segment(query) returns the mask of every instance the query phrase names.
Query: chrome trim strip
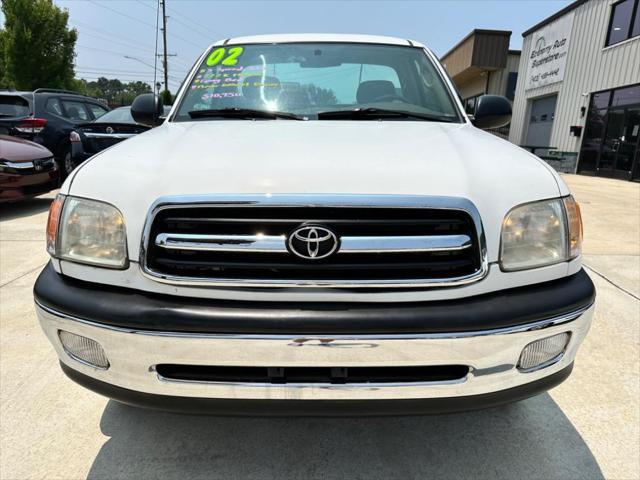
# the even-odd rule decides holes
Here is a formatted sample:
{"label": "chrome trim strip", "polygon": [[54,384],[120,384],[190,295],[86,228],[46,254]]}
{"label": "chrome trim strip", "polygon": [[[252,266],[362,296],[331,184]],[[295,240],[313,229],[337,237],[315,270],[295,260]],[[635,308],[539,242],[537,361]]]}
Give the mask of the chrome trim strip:
{"label": "chrome trim strip", "polygon": [[0,159],[0,167],[4,167],[11,168],[18,170],[29,169],[34,169],[38,165],[43,169],[47,168],[54,165],[55,161],[53,157],[46,157],[48,158],[36,159],[32,161],[16,162],[8,160]]}
{"label": "chrome trim strip", "polygon": [[7,160],[0,160],[0,167],[4,167],[16,169],[30,169],[34,168],[34,162],[32,161],[19,162],[15,162]]}
{"label": "chrome trim strip", "polygon": [[106,133],[97,133],[83,132],[86,137],[89,138],[99,138],[122,139],[126,139],[135,136],[136,134],[131,133],[127,134],[123,133],[119,134],[115,133],[110,134]]}
{"label": "chrome trim strip", "polygon": [[230,252],[239,251],[259,253],[287,253],[286,244],[286,238],[283,236],[259,235],[220,235],[186,234],[161,233],[156,236],[155,244],[160,247],[170,249],[201,251],[207,251]]}
{"label": "chrome trim strip", "polygon": [[435,235],[433,236],[396,236],[392,237],[376,236],[346,237],[340,237],[340,248],[337,253],[398,253],[452,251],[462,250],[471,247],[472,243],[470,238],[466,235]]}
{"label": "chrome trim strip", "polygon": [[[218,195],[181,195],[160,197],[152,205],[147,214],[141,240],[139,257],[142,275],[155,281],[175,285],[242,288],[409,288],[428,288],[461,286],[481,280],[488,274],[489,268],[485,234],[478,210],[470,200],[458,197],[410,195],[369,195],[355,194],[351,195],[339,194],[220,194]],[[453,210],[463,211],[470,215],[473,221],[480,251],[481,266],[479,270],[469,275],[444,279],[372,280],[299,280],[204,278],[171,276],[154,271],[146,265],[147,246],[150,240],[150,230],[156,213],[168,209],[188,206],[193,208],[220,207],[258,207],[262,206],[277,207],[320,207],[407,208]]]}
{"label": "chrome trim strip", "polygon": [[[162,248],[182,250],[229,252],[239,251],[258,253],[287,253],[286,236],[264,235],[217,235],[161,233],[156,236],[155,244]],[[470,238],[466,235],[436,235],[432,236],[363,236],[359,237],[345,236],[340,238],[340,247],[337,253],[398,253],[446,251],[456,251],[471,247],[472,243]]]}
{"label": "chrome trim strip", "polygon": [[567,323],[575,320],[592,307],[593,303],[569,313],[546,319],[526,324],[489,330],[443,333],[387,334],[342,334],[334,335],[250,334],[217,334],[155,331],[149,330],[139,330],[102,324],[89,320],[69,315],[44,305],[34,298],[35,306],[54,316],[94,327],[119,332],[149,336],[247,340],[288,340],[291,346],[327,348],[340,348],[339,344],[331,344],[335,341],[366,341],[389,340],[440,339],[450,339],[480,337],[492,335],[506,335],[540,330]]}

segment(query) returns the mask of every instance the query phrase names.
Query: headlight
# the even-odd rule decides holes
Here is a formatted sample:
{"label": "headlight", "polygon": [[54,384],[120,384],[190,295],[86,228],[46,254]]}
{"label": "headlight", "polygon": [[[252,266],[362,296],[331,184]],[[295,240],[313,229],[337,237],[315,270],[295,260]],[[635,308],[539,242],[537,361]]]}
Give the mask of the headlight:
{"label": "headlight", "polygon": [[522,205],[511,210],[504,219],[502,228],[500,260],[501,268],[506,271],[520,270],[540,267],[570,260],[580,255],[582,238],[582,227],[578,205],[572,197],[561,199],[545,200]]}
{"label": "headlight", "polygon": [[74,197],[66,197],[59,195],[51,205],[47,231],[47,249],[51,255],[57,258],[82,263],[111,268],[126,268],[128,264],[125,227],[122,215],[114,206],[98,201]]}

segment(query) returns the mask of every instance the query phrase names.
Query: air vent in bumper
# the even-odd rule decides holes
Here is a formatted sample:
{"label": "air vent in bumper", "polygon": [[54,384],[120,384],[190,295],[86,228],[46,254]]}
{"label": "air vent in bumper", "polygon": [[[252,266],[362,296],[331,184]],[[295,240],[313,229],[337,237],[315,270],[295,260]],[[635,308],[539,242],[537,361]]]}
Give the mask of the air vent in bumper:
{"label": "air vent in bumper", "polygon": [[238,383],[284,384],[342,384],[427,383],[459,382],[464,380],[469,372],[469,366],[460,365],[418,366],[392,367],[254,367],[160,364],[155,367],[156,371],[161,378],[169,380],[196,382]]}

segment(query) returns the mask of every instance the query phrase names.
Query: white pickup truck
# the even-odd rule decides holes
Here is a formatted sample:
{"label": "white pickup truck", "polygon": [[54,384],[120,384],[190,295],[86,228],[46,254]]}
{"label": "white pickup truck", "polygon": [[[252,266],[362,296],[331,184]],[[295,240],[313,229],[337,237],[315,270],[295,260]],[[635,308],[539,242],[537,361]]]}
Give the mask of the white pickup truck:
{"label": "white pickup truck", "polygon": [[166,119],[159,98],[150,93],[136,98],[131,111],[137,122],[159,127],[98,153],[74,171],[51,206],[46,243],[52,259],[38,279],[34,291],[37,314],[67,376],[83,386],[128,404],[173,410],[235,414],[298,415],[418,414],[479,408],[517,400],[545,391],[567,378],[592,319],[595,289],[581,266],[582,227],[579,208],[562,179],[540,159],[484,130],[508,124],[512,108],[506,98],[482,96],[472,117],[466,114],[443,67],[425,46],[410,40],[356,35],[275,35],[226,39],[208,47],[187,76]]}

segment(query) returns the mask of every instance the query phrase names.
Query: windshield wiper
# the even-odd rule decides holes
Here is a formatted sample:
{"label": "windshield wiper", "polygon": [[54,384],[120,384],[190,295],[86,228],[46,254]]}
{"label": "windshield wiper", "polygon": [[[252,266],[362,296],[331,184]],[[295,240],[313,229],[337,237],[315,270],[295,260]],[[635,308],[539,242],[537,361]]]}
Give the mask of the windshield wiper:
{"label": "windshield wiper", "polygon": [[231,108],[197,110],[187,112],[192,119],[205,118],[213,118],[217,117],[224,118],[232,118],[253,119],[257,118],[266,119],[280,119],[301,120],[305,120],[308,118],[286,112],[270,111],[246,108],[230,107]]}
{"label": "windshield wiper", "polygon": [[343,119],[364,120],[390,118],[416,118],[427,121],[442,122],[454,122],[455,118],[444,116],[434,115],[422,113],[398,110],[371,107],[367,108],[359,108],[348,110],[342,110],[318,112],[318,120],[329,120],[334,119],[339,120]]}

